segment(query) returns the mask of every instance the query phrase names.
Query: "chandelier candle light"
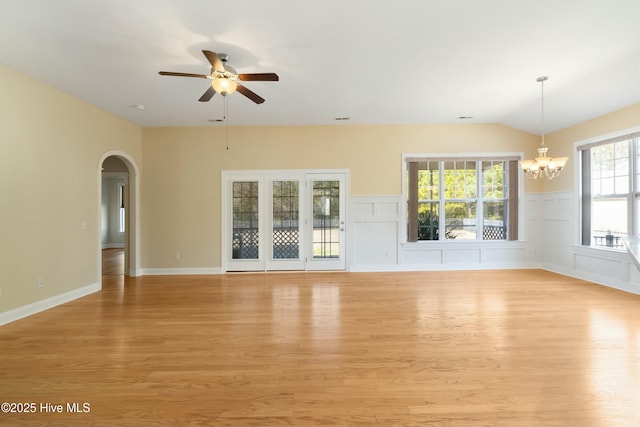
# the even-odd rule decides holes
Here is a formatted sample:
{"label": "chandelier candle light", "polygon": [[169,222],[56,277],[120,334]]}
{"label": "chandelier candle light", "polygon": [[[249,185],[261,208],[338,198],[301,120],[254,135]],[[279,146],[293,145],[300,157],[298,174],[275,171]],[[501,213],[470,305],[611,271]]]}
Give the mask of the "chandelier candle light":
{"label": "chandelier candle light", "polygon": [[547,156],[548,147],[545,146],[544,135],[544,82],[549,78],[546,76],[538,77],[536,81],[541,83],[542,94],[541,111],[541,143],[537,150],[540,155],[533,160],[522,160],[520,164],[527,178],[538,180],[544,176],[549,179],[559,176],[569,157],[562,157],[552,158]]}

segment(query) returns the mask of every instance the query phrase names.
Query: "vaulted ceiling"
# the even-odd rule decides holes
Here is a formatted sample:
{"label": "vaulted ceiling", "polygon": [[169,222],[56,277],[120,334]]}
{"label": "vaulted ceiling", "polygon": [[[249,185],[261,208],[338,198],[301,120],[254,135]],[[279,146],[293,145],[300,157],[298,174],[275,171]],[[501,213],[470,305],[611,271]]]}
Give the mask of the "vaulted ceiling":
{"label": "vaulted ceiling", "polygon": [[541,118],[539,76],[550,76],[545,85],[545,131],[558,130],[640,102],[640,2],[636,0],[541,0],[536,2],[516,0],[396,0],[326,0],[318,3],[299,0],[245,0],[237,3],[203,0],[0,0],[0,62],[143,127],[158,126],[218,126],[224,114],[224,97],[217,95],[208,103],[197,102],[209,85],[209,80],[160,76],[158,70],[208,74],[211,68],[201,50],[227,53],[238,72],[276,72],[280,82],[246,82],[246,86],[267,100],[259,106],[236,92],[227,98],[230,125],[324,125],[434,123],[497,123],[539,134]]}

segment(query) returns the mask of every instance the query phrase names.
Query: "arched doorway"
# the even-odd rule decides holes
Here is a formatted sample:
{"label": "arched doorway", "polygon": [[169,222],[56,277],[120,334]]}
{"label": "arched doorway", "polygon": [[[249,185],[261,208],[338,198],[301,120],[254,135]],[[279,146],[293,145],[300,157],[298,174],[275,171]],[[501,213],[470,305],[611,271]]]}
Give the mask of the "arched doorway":
{"label": "arched doorway", "polygon": [[119,151],[109,151],[101,156],[98,164],[99,212],[100,235],[99,254],[99,274],[102,282],[102,256],[104,248],[122,248],[124,260],[120,274],[134,277],[140,275],[139,236],[139,177],[138,168],[134,160],[126,153]]}

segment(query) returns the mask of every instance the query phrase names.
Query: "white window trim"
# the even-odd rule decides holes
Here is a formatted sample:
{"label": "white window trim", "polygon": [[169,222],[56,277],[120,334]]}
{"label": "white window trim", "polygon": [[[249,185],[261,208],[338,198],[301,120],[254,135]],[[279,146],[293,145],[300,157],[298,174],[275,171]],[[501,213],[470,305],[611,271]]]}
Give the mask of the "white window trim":
{"label": "white window trim", "polygon": [[576,202],[575,211],[579,213],[574,230],[573,242],[574,240],[574,247],[584,248],[589,250],[609,252],[625,252],[625,249],[616,249],[607,247],[589,245],[589,246],[582,245],[582,230],[583,226],[582,215],[582,194],[583,190],[582,185],[581,166],[581,157],[580,153],[584,148],[584,146],[616,138],[623,137],[630,134],[640,132],[640,125],[612,132],[591,137],[582,140],[576,141],[573,144],[575,154],[573,163],[574,167],[574,182],[576,183],[574,193]]}
{"label": "white window trim", "polygon": [[[410,159],[418,159],[422,158],[431,160],[444,158],[449,159],[459,160],[474,158],[492,160],[500,158],[514,157],[520,160],[524,159],[524,152],[494,152],[472,153],[414,153],[402,153],[401,178],[401,184],[402,188],[401,199],[401,214],[400,219],[401,233],[400,242],[402,246],[408,248],[413,247],[439,245],[469,245],[486,244],[493,245],[497,244],[514,243],[510,241],[497,240],[495,241],[487,240],[448,240],[426,241],[409,242],[408,237],[407,206],[406,202],[408,194],[407,182],[405,178],[407,175],[407,161]],[[518,180],[518,211],[519,215],[518,228],[518,241],[523,241],[525,218],[523,209],[524,179],[522,178]]]}

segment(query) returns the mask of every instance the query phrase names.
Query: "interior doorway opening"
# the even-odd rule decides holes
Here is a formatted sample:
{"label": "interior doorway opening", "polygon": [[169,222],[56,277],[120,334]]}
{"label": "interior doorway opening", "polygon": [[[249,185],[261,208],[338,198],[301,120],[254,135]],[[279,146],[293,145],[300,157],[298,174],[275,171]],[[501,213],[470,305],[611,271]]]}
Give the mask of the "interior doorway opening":
{"label": "interior doorway opening", "polygon": [[139,272],[138,179],[138,169],[134,161],[126,153],[118,152],[107,152],[101,158],[99,164],[99,222],[100,226],[99,253],[99,268],[101,280],[104,286],[104,276],[138,276]]}
{"label": "interior doorway opening", "polygon": [[127,225],[127,205],[126,194],[128,190],[129,171],[127,166],[118,156],[110,156],[103,161],[101,183],[101,238],[103,275],[125,275],[124,259],[127,252],[125,248]]}

